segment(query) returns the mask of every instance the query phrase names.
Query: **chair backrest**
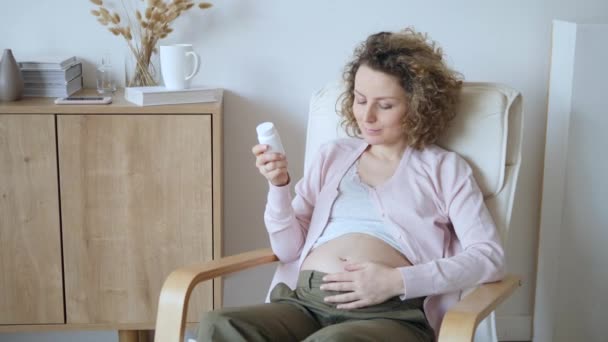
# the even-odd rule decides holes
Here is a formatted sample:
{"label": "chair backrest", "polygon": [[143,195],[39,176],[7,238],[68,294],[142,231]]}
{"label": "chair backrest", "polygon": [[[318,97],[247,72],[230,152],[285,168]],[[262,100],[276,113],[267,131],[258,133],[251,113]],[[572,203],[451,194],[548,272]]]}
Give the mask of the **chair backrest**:
{"label": "chair backrest", "polygon": [[[446,132],[440,139],[437,144],[445,149],[456,152],[467,160],[473,169],[475,177],[484,195],[485,201],[494,219],[502,237],[503,243],[507,244],[507,235],[510,222],[514,194],[521,161],[522,119],[522,100],[518,91],[503,85],[491,83],[475,83],[465,82],[460,97],[457,115]],[[322,143],[346,135],[340,125],[336,111],[339,106],[338,99],[344,88],[342,83],[334,82],[327,85],[314,94],[311,98],[307,131],[305,159],[306,168]]]}

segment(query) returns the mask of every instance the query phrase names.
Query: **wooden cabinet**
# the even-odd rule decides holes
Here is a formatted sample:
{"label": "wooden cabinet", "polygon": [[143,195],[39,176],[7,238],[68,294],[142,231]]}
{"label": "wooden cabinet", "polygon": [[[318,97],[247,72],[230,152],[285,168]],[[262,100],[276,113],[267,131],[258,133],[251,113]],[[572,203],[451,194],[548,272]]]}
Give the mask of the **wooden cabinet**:
{"label": "wooden cabinet", "polygon": [[54,117],[49,115],[0,115],[0,324],[41,324],[60,323],[64,322],[60,225]]}
{"label": "wooden cabinet", "polygon": [[[154,328],[158,297],[163,281],[170,272],[180,266],[212,260],[221,257],[221,102],[203,104],[139,107],[126,103],[118,93],[110,106],[53,106],[51,99],[32,99],[0,104],[0,331],[92,329],[142,330]],[[189,321],[196,322],[201,312],[217,306],[221,297],[220,280],[197,287],[190,304]]]}

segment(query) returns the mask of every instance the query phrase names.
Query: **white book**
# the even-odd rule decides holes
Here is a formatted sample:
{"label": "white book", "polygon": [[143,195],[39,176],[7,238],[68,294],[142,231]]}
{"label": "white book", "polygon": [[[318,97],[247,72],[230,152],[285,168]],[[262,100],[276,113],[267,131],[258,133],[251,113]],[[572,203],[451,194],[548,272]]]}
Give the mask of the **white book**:
{"label": "white book", "polygon": [[51,84],[47,86],[31,86],[31,84],[25,84],[23,96],[28,97],[67,97],[73,94],[82,88],[83,80],[82,76],[78,76],[64,85],[58,84]]}
{"label": "white book", "polygon": [[74,64],[78,63],[77,57],[73,56],[69,57],[51,56],[47,56],[43,57],[34,58],[18,62],[19,66],[22,70],[36,70],[40,69],[45,70],[63,70]]}
{"label": "white book", "polygon": [[188,89],[178,90],[168,90],[162,86],[156,86],[152,87],[129,87],[125,88],[125,99],[128,101],[140,106],[175,104],[210,102],[215,102],[220,100],[221,89],[217,88],[213,88],[196,86]]}

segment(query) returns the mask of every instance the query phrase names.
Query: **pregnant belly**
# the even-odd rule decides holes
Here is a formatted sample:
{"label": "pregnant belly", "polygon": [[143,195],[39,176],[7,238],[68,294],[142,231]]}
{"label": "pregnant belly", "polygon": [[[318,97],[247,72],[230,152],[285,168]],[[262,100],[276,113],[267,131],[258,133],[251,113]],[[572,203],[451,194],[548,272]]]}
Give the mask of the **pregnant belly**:
{"label": "pregnant belly", "polygon": [[329,241],[312,250],[305,259],[301,267],[302,270],[314,270],[328,273],[343,272],[345,264],[360,262],[376,262],[393,268],[407,266],[411,266],[411,262],[402,254],[391,246],[380,239],[366,234],[358,233],[349,233]]}

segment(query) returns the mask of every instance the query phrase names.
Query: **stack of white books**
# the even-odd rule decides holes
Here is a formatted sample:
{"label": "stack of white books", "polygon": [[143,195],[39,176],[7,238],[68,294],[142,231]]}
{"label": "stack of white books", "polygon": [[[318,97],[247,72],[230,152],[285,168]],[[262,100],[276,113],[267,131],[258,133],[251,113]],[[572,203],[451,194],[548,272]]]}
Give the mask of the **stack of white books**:
{"label": "stack of white books", "polygon": [[81,89],[83,85],[82,72],[82,63],[75,57],[42,57],[18,62],[24,81],[24,96],[35,97],[67,97]]}
{"label": "stack of white books", "polygon": [[176,104],[192,103],[211,102],[219,101],[221,94],[221,89],[208,87],[196,86],[187,89],[177,90],[169,90],[162,86],[155,86],[151,87],[129,87],[125,88],[125,99],[128,101],[140,106]]}

